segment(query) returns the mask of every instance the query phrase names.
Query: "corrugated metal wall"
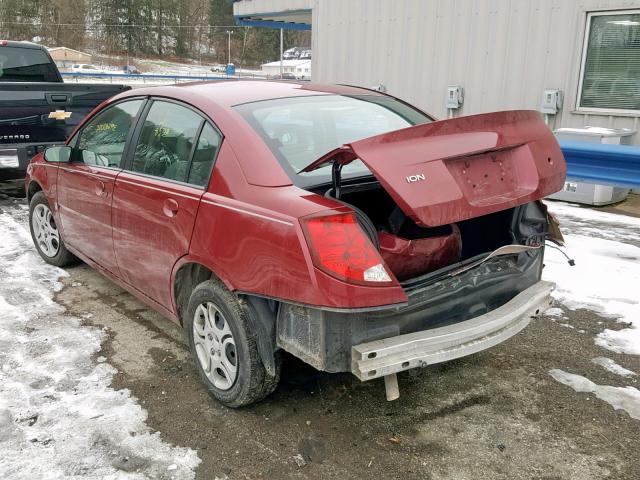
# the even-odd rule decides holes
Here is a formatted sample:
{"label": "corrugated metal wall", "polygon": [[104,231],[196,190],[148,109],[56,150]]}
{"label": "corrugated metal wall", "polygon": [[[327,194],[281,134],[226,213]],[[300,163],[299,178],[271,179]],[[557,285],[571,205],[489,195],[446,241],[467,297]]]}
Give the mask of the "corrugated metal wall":
{"label": "corrugated metal wall", "polygon": [[[384,84],[390,93],[413,103],[441,118],[446,117],[446,86],[459,84],[465,88],[465,102],[460,114],[471,114],[504,109],[539,109],[544,88],[561,88],[565,95],[563,111],[551,122],[554,127],[591,125],[640,129],[639,116],[602,115],[575,113],[587,11],[640,8],[640,1],[603,0],[315,0],[313,4],[313,81],[343,83],[367,86]],[[640,145],[640,134],[636,134],[633,142]]]}

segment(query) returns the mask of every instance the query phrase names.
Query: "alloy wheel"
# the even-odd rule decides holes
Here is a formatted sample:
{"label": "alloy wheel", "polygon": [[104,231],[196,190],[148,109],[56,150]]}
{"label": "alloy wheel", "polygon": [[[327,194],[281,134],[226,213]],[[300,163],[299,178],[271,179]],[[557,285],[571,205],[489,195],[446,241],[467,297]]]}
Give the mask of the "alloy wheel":
{"label": "alloy wheel", "polygon": [[193,322],[193,338],[198,360],[204,372],[215,387],[221,390],[229,390],[233,385],[237,377],[238,361],[235,341],[229,325],[221,310],[213,302],[206,302],[199,305],[196,309]]}
{"label": "alloy wheel", "polygon": [[38,204],[33,211],[31,219],[35,240],[39,248],[44,255],[51,258],[57,254],[60,248],[60,237],[59,232],[51,211],[47,205],[42,204]]}

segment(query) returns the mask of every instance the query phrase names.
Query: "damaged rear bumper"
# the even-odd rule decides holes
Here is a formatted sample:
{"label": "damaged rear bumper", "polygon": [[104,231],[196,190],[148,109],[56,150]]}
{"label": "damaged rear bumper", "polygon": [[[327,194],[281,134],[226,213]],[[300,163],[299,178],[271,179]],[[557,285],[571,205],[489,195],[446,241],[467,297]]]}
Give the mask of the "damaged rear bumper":
{"label": "damaged rear bumper", "polygon": [[553,284],[549,282],[539,281],[517,295],[507,303],[489,312],[466,321],[446,326],[363,343],[353,346],[351,350],[352,360],[352,373],[363,381],[394,374],[401,371],[451,360],[487,349],[500,343],[515,335],[527,326],[532,318],[542,313],[551,303],[550,295],[553,289]]}
{"label": "damaged rear bumper", "polygon": [[460,266],[452,265],[449,272],[443,270],[403,284],[408,300],[406,305],[371,311],[339,311],[282,303],[278,311],[275,336],[277,346],[320,370],[330,372],[352,372],[352,347],[377,341],[463,324],[469,320],[483,316],[511,302],[519,295],[540,282],[543,263],[543,249],[490,258],[479,265],[476,261],[470,269],[461,271]]}

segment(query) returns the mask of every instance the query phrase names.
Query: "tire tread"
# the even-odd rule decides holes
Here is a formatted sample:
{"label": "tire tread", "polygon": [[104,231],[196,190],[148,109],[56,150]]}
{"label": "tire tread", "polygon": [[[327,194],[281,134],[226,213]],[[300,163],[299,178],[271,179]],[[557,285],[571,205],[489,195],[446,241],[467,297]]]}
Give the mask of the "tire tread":
{"label": "tire tread", "polygon": [[[275,390],[280,378],[280,355],[276,355],[276,375],[272,376],[268,374],[259,355],[255,333],[249,328],[247,304],[233,294],[218,279],[211,279],[199,284],[193,291],[191,295],[184,324],[189,338],[189,342],[197,369],[210,394],[219,401],[228,407],[236,408],[248,405],[262,400]],[[198,364],[193,347],[192,330],[193,315],[201,297],[212,296],[231,312],[233,321],[238,322],[237,329],[242,329],[242,334],[246,339],[246,352],[249,358],[245,360],[249,368],[249,375],[244,379],[237,378],[236,383],[240,382],[244,384],[237,388],[235,384],[229,391],[236,390],[232,396],[227,395],[214,387],[210,382]],[[236,343],[242,339],[236,339]]]}
{"label": "tire tread", "polygon": [[40,249],[35,241],[32,223],[32,216],[34,208],[39,204],[44,204],[50,209],[49,203],[45,194],[43,191],[38,191],[33,196],[29,204],[29,228],[36,250],[40,256],[46,263],[59,267],[64,267],[79,262],[78,258],[67,249],[63,239],[59,228],[58,227],[59,239],[59,249],[57,254],[53,257],[46,256]]}

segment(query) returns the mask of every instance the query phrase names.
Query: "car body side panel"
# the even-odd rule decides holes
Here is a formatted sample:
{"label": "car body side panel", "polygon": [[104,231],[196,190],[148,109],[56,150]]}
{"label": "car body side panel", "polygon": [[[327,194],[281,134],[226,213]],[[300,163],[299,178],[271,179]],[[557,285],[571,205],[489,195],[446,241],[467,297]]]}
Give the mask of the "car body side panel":
{"label": "car body side panel", "polygon": [[304,216],[341,207],[337,202],[308,192],[293,186],[271,187],[248,185],[244,180],[232,149],[223,143],[213,174],[208,192],[203,195],[192,239],[189,256],[180,260],[174,269],[174,274],[180,266],[189,261],[203,263],[232,290],[305,304],[333,308],[365,308],[406,302],[407,298],[400,286],[374,287],[351,285],[333,278],[313,267],[298,218]]}
{"label": "car body side panel", "polygon": [[287,220],[273,212],[225,197],[207,193],[203,197],[192,240],[191,255],[197,258],[208,259],[207,266],[233,290],[283,300],[329,308],[362,308],[403,303],[407,299],[400,286],[390,287],[372,287],[352,285],[339,281],[312,267],[304,238],[297,220],[291,218]]}
{"label": "car body side panel", "polygon": [[120,170],[91,166],[78,161],[58,166],[58,194],[57,199],[60,220],[63,230],[65,244],[73,247],[106,269],[117,275],[118,269],[114,253],[111,219],[111,204],[113,196],[114,180]]}
{"label": "car body side panel", "polygon": [[147,305],[176,323],[179,323],[176,315],[173,309],[167,308],[146,295],[134,286],[126,282],[120,277],[105,269],[99,264],[87,257],[77,250],[70,246],[67,248],[75,255],[89,266],[102,274],[122,288],[126,290]]}
{"label": "car body side panel", "polygon": [[[60,221],[57,199],[57,177],[60,164],[49,163],[44,160],[42,154],[39,154],[33,158],[28,168],[25,180],[25,186],[28,192],[29,185],[35,181],[42,189],[46,196],[64,239],[65,233]],[[129,284],[113,273],[105,269],[100,265],[69,244],[68,249],[75,255],[90,266],[100,272],[120,286],[130,292],[140,300],[161,313],[173,321],[178,322],[173,308],[167,308],[147,296],[134,286]]]}
{"label": "car body side panel", "polygon": [[172,288],[170,281],[172,270],[179,258],[188,254],[191,236],[203,190],[188,185],[122,171],[116,180],[112,205],[113,237],[116,258],[122,280],[133,286],[155,301],[167,308],[172,309]]}
{"label": "car body side panel", "polygon": [[41,187],[48,199],[52,210],[57,219],[57,186],[58,164],[48,163],[45,161],[42,154],[37,154],[32,160],[30,164],[27,168],[27,173],[25,179],[25,188],[28,194],[30,182],[35,182]]}

